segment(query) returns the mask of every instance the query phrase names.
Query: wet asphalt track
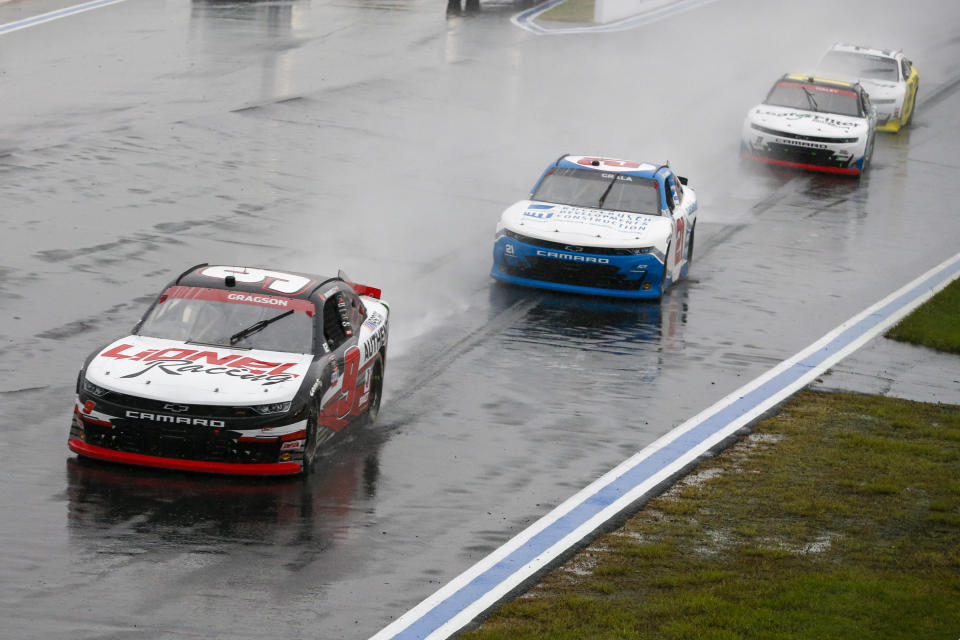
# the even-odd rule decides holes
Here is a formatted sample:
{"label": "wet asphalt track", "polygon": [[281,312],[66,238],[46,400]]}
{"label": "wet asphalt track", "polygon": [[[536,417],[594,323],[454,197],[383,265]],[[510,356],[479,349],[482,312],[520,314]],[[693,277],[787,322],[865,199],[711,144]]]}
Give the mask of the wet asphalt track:
{"label": "wet asphalt track", "polygon": [[[13,638],[359,638],[369,636],[562,500],[652,440],[960,249],[960,125],[959,6],[943,0],[904,16],[898,3],[812,3],[807,14],[782,15],[773,3],[725,0],[639,30],[603,35],[535,36],[509,24],[514,5],[489,5],[481,15],[446,20],[439,2],[128,2],[0,37],[0,612],[5,636]],[[306,481],[255,482],[140,471],[79,462],[65,449],[75,373],[86,352],[129,329],[154,293],[181,269],[203,260],[323,272],[343,268],[355,279],[382,287],[393,311],[386,395],[379,423],[333,451],[325,468]],[[487,277],[493,226],[503,206],[523,196],[546,162],[563,153],[581,151],[637,159],[669,159],[699,193],[701,207],[692,277],[656,304],[604,302],[497,287]],[[921,102],[912,130],[879,139],[874,167],[862,181],[757,171],[738,166],[736,151],[742,117],[781,72],[804,67],[840,38],[904,46],[921,72]],[[46,0],[0,3],[0,24],[62,6]]]}

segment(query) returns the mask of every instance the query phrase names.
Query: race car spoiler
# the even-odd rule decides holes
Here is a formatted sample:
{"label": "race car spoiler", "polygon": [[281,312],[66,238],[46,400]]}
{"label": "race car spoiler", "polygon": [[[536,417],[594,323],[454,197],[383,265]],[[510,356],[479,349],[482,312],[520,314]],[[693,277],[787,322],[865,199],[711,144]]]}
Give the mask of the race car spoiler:
{"label": "race car spoiler", "polygon": [[381,289],[370,286],[347,282],[355,290],[357,294],[379,299],[381,296]]}
{"label": "race car spoiler", "polygon": [[358,295],[362,295],[378,299],[380,299],[382,291],[378,288],[353,282],[348,277],[343,270],[338,270],[338,278],[350,286]]}

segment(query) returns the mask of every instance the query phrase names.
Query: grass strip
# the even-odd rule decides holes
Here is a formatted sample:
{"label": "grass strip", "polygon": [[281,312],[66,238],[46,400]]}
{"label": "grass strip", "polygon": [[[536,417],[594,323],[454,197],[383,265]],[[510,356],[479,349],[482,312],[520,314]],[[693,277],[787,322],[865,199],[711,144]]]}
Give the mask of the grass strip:
{"label": "grass strip", "polygon": [[592,23],[594,18],[594,0],[566,0],[538,16],[539,19],[563,22],[582,23]]}
{"label": "grass strip", "polygon": [[954,281],[934,296],[927,302],[904,319],[888,332],[887,337],[898,340],[960,355],[960,279]]}
{"label": "grass strip", "polygon": [[533,639],[649,639],[954,638],[960,629],[960,491],[960,407],[919,403],[892,398],[804,391],[793,398],[778,414],[757,424],[755,431],[716,457],[704,461],[697,470],[640,511],[619,530],[600,537],[518,599],[505,604],[479,627],[461,636],[468,640]]}

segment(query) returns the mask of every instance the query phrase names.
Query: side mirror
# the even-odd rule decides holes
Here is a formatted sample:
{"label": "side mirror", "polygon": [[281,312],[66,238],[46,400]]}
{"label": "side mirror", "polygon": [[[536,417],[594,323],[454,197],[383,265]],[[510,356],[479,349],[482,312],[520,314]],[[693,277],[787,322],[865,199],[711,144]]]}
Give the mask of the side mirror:
{"label": "side mirror", "polygon": [[681,176],[677,176],[681,184],[685,186],[688,184],[688,179],[685,177]]}

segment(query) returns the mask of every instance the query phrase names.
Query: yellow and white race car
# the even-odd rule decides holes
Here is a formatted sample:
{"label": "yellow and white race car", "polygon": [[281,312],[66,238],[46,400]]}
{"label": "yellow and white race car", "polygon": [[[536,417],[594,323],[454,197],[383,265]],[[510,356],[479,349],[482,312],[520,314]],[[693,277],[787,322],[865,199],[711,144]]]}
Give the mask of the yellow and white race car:
{"label": "yellow and white race car", "polygon": [[904,56],[902,50],[894,51],[837,43],[830,48],[819,63],[818,73],[858,81],[870,96],[871,103],[877,108],[877,131],[896,132],[911,123],[915,109],[920,75],[911,61]]}

